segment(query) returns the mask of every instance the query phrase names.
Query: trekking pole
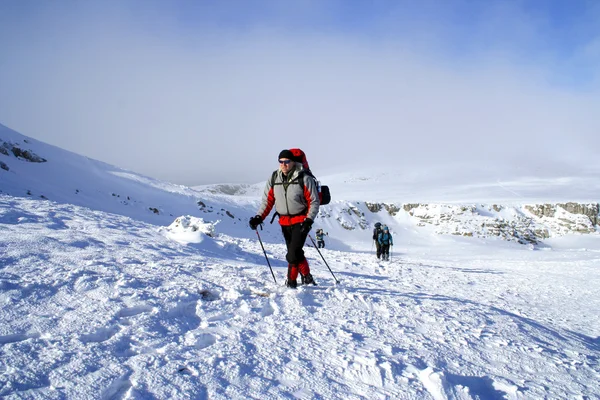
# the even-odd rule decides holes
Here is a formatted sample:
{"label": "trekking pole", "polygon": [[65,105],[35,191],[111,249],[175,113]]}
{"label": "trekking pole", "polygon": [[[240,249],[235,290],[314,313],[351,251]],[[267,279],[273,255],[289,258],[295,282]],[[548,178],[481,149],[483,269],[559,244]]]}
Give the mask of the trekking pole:
{"label": "trekking pole", "polygon": [[[271,271],[273,278],[276,284],[276,279],[270,263],[268,258],[266,252],[259,234],[257,229],[256,228],[256,233],[258,237],[260,244],[266,259],[268,265]],[[261,228],[262,230],[262,225]]]}
{"label": "trekking pole", "polygon": [[327,263],[322,254],[316,245],[311,235],[308,235],[308,236],[311,240],[313,244],[317,250],[319,254],[322,258],[324,262],[333,276],[336,283],[339,284],[339,282],[335,276],[333,272]]}

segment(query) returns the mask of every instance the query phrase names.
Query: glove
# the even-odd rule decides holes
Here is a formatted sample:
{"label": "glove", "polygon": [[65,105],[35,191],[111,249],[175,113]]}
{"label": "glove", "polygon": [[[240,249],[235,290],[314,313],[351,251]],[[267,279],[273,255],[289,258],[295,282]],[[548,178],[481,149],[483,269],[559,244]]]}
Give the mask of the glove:
{"label": "glove", "polygon": [[309,232],[314,222],[312,219],[308,218],[306,218],[302,224],[301,227],[301,233],[306,234]]}
{"label": "glove", "polygon": [[249,219],[249,224],[251,228],[251,229],[256,230],[259,225],[263,222],[263,218],[261,216],[257,215]]}

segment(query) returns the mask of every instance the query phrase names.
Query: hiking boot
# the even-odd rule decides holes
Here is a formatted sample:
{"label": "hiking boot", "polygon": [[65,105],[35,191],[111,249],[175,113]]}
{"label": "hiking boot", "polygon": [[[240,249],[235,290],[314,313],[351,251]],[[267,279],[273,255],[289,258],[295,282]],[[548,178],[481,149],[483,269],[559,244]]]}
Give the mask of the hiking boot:
{"label": "hiking boot", "polygon": [[313,276],[309,273],[310,274],[303,275],[301,276],[302,284],[305,285],[311,284],[313,285],[317,285],[315,281],[314,280]]}
{"label": "hiking boot", "polygon": [[291,280],[287,279],[285,284],[286,284],[287,287],[295,289],[296,287],[297,289],[297,281],[295,280]]}

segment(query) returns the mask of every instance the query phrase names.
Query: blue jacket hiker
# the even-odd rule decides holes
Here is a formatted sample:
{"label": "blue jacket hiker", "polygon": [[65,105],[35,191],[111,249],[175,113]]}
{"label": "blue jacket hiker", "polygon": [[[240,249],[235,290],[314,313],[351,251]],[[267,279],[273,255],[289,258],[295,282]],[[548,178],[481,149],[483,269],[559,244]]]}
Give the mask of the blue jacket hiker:
{"label": "blue jacket hiker", "polygon": [[381,248],[381,254],[382,260],[389,260],[389,254],[390,246],[393,246],[393,239],[388,227],[384,225],[382,229],[378,236],[378,242]]}
{"label": "blue jacket hiker", "polygon": [[318,248],[324,248],[325,246],[324,236],[326,235],[321,228],[316,231],[315,237],[316,235],[317,244]]}

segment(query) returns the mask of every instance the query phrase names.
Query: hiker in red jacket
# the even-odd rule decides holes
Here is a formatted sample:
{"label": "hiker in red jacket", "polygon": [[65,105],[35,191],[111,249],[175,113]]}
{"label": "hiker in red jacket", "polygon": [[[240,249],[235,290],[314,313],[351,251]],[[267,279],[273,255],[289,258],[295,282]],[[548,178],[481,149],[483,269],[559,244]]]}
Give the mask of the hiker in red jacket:
{"label": "hiker in red jacket", "polygon": [[279,217],[279,221],[287,247],[288,271],[286,285],[291,288],[297,288],[297,277],[299,272],[302,279],[302,284],[316,284],[310,272],[310,268],[304,254],[303,247],[308,234],[318,213],[320,204],[317,183],[312,176],[304,172],[302,162],[289,150],[282,150],[279,155],[279,169],[273,172],[271,179],[267,181],[261,204],[256,216],[252,217],[249,222],[251,228],[256,229],[269,214],[274,205]]}

